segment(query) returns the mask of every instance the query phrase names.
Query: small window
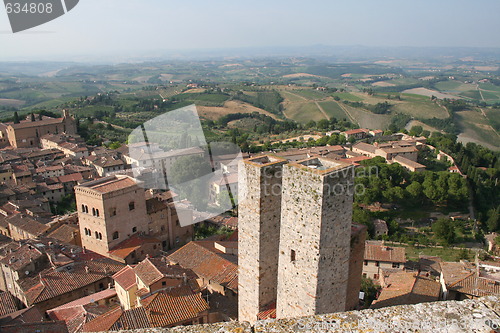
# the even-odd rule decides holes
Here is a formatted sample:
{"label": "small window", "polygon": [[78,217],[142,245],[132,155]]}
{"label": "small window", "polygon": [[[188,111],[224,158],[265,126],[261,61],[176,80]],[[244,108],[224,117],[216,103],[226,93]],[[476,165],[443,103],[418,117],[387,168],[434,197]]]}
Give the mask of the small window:
{"label": "small window", "polygon": [[130,202],[129,205],[129,211],[131,211],[135,209],[135,203],[134,202]]}
{"label": "small window", "polygon": [[295,262],[296,260],[296,252],[295,250],[291,250],[291,254],[290,259],[291,257],[291,262]]}
{"label": "small window", "polygon": [[110,209],[110,216],[116,216],[116,208],[114,207]]}
{"label": "small window", "polygon": [[99,240],[102,240],[102,234],[101,233],[97,234],[99,235]]}
{"label": "small window", "polygon": [[362,274],[365,279],[367,276],[367,275],[368,274],[364,273]]}
{"label": "small window", "polygon": [[99,213],[99,209],[96,209],[96,215],[98,218],[100,214]]}
{"label": "small window", "polygon": [[120,238],[119,237],[119,232],[117,231],[116,230],[113,234],[113,240]]}
{"label": "small window", "polygon": [[137,227],[133,227],[132,230],[133,233],[137,232]]}
{"label": "small window", "polygon": [[166,286],[166,281],[162,281],[162,286]]}
{"label": "small window", "polygon": [[380,262],[378,261],[376,261],[375,264],[375,266],[379,267],[380,266]]}
{"label": "small window", "polygon": [[374,274],[374,279],[378,279],[379,277],[379,275],[378,274]]}
{"label": "small window", "polygon": [[92,215],[95,216],[96,216],[96,212],[95,208],[92,208]]}
{"label": "small window", "polygon": [[82,203],[81,208],[82,208],[82,212],[86,213],[85,212],[85,207]]}
{"label": "small window", "polygon": [[400,264],[398,263],[392,263],[392,268],[400,268]]}
{"label": "small window", "polygon": [[368,261],[366,259],[364,262],[365,267],[366,266],[368,265]]}
{"label": "small window", "polygon": [[96,230],[95,232],[95,238],[98,239],[99,239],[99,234]]}

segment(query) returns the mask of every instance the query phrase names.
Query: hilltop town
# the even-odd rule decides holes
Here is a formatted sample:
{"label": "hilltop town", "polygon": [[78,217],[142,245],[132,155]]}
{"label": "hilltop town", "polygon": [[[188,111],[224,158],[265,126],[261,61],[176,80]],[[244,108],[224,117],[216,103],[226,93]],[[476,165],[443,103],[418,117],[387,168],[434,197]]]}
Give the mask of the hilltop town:
{"label": "hilltop town", "polygon": [[[212,156],[211,151],[202,146],[181,147],[167,151],[151,142],[137,142],[114,146],[90,145],[82,136],[80,121],[64,109],[60,116],[36,114],[0,124],[0,291],[0,324],[2,330],[27,332],[35,327],[42,332],[95,332],[202,324],[236,320],[254,323],[259,320],[287,318],[446,300],[460,300],[500,294],[500,265],[497,233],[488,233],[483,241],[478,235],[467,247],[467,233],[482,235],[473,207],[469,207],[468,178],[479,177],[489,169],[463,165],[464,157],[444,152],[445,136],[431,136],[420,128],[399,132],[359,128],[315,132],[316,139],[290,138],[291,147]],[[184,192],[159,186],[158,180],[182,169],[194,172],[192,166],[178,163],[177,158],[186,163],[205,162],[221,173],[211,176],[203,193],[209,214],[201,210],[198,203],[187,200]],[[430,214],[422,218],[412,217],[411,195]],[[221,209],[226,198],[239,199],[238,206]],[[444,200],[430,189],[440,186],[447,187]],[[462,231],[459,235],[446,227],[454,223]],[[443,200],[456,212],[441,209]]]}

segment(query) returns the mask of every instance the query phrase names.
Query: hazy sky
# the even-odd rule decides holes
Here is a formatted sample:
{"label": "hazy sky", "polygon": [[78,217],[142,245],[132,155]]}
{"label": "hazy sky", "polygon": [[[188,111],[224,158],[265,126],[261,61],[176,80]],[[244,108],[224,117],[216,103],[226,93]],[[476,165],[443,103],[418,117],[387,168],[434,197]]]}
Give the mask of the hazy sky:
{"label": "hazy sky", "polygon": [[500,47],[500,0],[345,0],[341,1],[253,0],[249,1],[195,0],[80,0],[79,4],[69,13],[53,21],[25,32],[12,34],[5,9],[0,7],[0,60],[48,59],[75,60],[74,56],[81,60],[87,55],[110,55],[121,58],[137,54],[153,54],[160,50],[286,46],[304,46],[317,44],[332,45],[399,46],[451,46]]}

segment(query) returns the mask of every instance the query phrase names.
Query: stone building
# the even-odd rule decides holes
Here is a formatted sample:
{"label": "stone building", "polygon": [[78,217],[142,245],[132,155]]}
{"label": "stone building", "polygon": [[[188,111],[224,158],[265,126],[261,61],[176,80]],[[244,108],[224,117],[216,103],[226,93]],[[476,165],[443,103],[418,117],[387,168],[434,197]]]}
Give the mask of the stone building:
{"label": "stone building", "polygon": [[7,125],[6,133],[10,145],[15,148],[37,147],[40,143],[40,138],[45,135],[50,134],[66,133],[69,134],[76,134],[76,123],[74,118],[70,116],[67,110],[63,110],[63,118],[53,118],[45,117],[41,120],[37,120],[33,121],[29,120],[22,121],[17,124],[11,123]]}
{"label": "stone building", "polygon": [[277,306],[277,318],[295,317],[344,311],[346,307],[347,285],[349,274],[350,238],[351,232],[354,167],[322,158],[311,158],[288,164],[283,167],[283,179],[279,255]]}
{"label": "stone building", "polygon": [[79,224],[83,247],[100,254],[107,256],[111,249],[134,234],[148,232],[147,211],[143,188],[140,187],[135,179],[125,176],[111,176],[83,184],[75,187],[76,200],[79,217]]}
{"label": "stone building", "polygon": [[173,203],[163,203],[155,198],[146,200],[145,193],[142,182],[128,176],[120,175],[114,175],[75,186],[76,199],[79,218],[79,224],[82,241],[82,246],[99,254],[112,257],[116,260],[128,263],[135,263],[143,259],[146,254],[153,255],[161,250],[166,250],[181,246],[191,240],[194,232],[193,225],[181,226],[179,222],[180,218],[192,219],[192,210],[176,209]]}
{"label": "stone building", "polygon": [[405,248],[401,247],[395,247],[387,246],[382,242],[368,242],[365,246],[363,272],[363,276],[376,280],[380,279],[382,274],[382,270],[386,269],[399,270],[403,270],[406,259]]}
{"label": "stone building", "polygon": [[[238,275],[239,283],[239,298],[244,301],[239,301],[239,320],[253,322],[262,308],[268,304],[276,301],[277,290],[278,261],[281,207],[281,193],[282,169],[287,160],[270,156],[262,156],[245,160],[239,168],[246,171],[239,173],[240,184],[246,184],[245,188],[240,189],[247,195],[239,203],[239,235],[238,253],[240,263]],[[242,178],[246,175],[246,179]]]}
{"label": "stone building", "polygon": [[246,160],[242,163],[239,184],[241,192],[239,207],[239,277],[239,320],[254,322],[257,318],[265,317],[288,317],[319,314],[354,309],[358,305],[366,231],[365,226],[351,225],[353,192],[353,166],[320,157],[313,157],[290,163],[284,159],[265,155]]}

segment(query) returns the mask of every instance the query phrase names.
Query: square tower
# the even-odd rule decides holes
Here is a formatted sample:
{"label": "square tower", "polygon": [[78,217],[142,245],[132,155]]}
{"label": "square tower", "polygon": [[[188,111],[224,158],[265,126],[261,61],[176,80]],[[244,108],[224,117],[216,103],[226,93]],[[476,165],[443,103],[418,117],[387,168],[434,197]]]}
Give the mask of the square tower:
{"label": "square tower", "polygon": [[278,258],[280,229],[282,172],[283,166],[287,160],[271,156],[260,156],[240,162],[239,171],[239,232],[238,257],[239,270],[238,274],[239,320],[253,322],[257,320],[257,315],[264,306],[276,301],[277,291]]}
{"label": "square tower", "polygon": [[323,158],[311,158],[287,164],[283,168],[282,198],[277,303],[277,318],[296,317],[345,311],[346,305],[350,251],[354,172],[354,166]]}
{"label": "square tower", "polygon": [[75,187],[75,191],[81,237],[83,247],[100,254],[106,256],[113,247],[136,233],[148,233],[148,223],[146,203],[144,191],[139,182],[132,177],[116,175],[88,182]]}

